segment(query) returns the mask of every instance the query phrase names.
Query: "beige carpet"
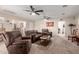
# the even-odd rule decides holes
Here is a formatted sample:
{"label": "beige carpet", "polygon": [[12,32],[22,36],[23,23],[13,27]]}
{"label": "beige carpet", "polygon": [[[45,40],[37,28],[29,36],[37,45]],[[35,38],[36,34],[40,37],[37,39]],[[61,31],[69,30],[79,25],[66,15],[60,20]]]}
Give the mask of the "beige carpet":
{"label": "beige carpet", "polygon": [[67,40],[67,38],[62,38],[58,36],[54,36],[51,40],[52,40],[52,44],[46,47],[33,43],[35,44],[32,44],[32,45],[31,49],[30,54],[70,54],[79,53],[79,46],[76,45],[76,43],[72,43],[71,41]]}

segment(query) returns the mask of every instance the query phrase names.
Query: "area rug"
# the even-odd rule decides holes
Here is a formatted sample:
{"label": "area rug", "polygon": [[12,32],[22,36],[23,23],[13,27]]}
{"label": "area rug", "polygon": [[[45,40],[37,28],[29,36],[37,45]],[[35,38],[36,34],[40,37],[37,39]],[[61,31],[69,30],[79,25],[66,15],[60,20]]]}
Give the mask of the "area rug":
{"label": "area rug", "polygon": [[35,43],[37,44],[45,47],[51,45],[52,41],[51,40],[45,41],[40,42],[42,41],[40,40]]}

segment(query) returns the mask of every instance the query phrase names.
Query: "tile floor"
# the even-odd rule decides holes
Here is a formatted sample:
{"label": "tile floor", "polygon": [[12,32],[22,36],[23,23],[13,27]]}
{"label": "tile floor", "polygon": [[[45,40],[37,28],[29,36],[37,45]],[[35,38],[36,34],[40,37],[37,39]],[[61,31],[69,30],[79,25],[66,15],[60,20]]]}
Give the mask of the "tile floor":
{"label": "tile floor", "polygon": [[0,43],[0,54],[8,54],[8,52],[4,42],[2,40]]}
{"label": "tile floor", "polygon": [[[67,38],[62,38],[58,36],[54,36],[51,40],[52,40],[52,43],[46,47],[36,44],[37,43],[32,44],[31,51],[30,49],[30,54],[78,54],[79,52],[79,46],[76,45],[76,43],[72,43],[69,39],[68,41]],[[4,43],[5,42],[0,42],[0,54],[8,54],[8,52]]]}
{"label": "tile floor", "polygon": [[76,45],[76,43],[72,43],[71,41],[67,40],[67,38],[62,38],[58,36],[54,36],[52,39],[52,44],[46,47],[41,46],[36,44],[32,44],[32,45],[31,49],[30,54],[78,54],[79,52],[79,46]]}

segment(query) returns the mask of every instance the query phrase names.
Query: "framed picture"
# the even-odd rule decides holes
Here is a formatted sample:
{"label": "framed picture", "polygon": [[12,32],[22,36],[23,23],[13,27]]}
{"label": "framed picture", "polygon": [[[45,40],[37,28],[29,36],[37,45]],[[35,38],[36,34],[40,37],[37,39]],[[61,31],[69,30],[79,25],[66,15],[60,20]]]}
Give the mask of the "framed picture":
{"label": "framed picture", "polygon": [[46,26],[49,27],[53,27],[54,26],[54,22],[46,22]]}

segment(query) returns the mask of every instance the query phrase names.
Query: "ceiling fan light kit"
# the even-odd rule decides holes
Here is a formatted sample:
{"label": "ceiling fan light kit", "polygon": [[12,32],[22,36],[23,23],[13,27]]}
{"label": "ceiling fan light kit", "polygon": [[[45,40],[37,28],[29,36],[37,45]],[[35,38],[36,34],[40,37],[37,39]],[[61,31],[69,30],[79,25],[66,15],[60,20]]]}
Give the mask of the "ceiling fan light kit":
{"label": "ceiling fan light kit", "polygon": [[32,10],[26,10],[24,11],[31,12],[31,15],[40,15],[39,11],[40,12],[43,12],[43,10],[37,10],[32,6],[30,6],[30,9]]}
{"label": "ceiling fan light kit", "polygon": [[[35,10],[37,9],[32,6],[29,6],[31,10],[24,10],[31,13],[29,14],[34,16],[35,15],[40,15],[39,11],[40,12],[44,12],[44,10]],[[44,15],[44,19],[49,20],[51,19],[51,17],[45,16]]]}
{"label": "ceiling fan light kit", "polygon": [[32,16],[36,15],[33,11],[31,14],[32,15],[34,15]]}

